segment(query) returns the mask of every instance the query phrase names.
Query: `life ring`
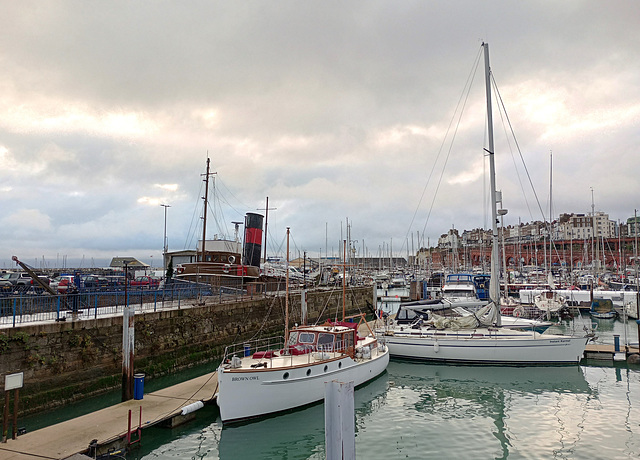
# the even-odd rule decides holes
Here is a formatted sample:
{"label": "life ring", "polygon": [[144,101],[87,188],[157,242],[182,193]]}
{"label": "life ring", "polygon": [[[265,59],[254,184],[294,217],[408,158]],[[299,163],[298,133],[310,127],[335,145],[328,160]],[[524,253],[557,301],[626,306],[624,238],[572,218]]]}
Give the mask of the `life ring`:
{"label": "life ring", "polygon": [[230,268],[229,264],[225,264],[223,268],[223,272],[225,273],[229,273],[229,268]]}
{"label": "life ring", "polygon": [[514,308],[513,312],[513,316],[517,318],[518,318],[524,315],[524,309],[522,306],[518,306]]}
{"label": "life ring", "polygon": [[231,265],[232,264],[235,262],[235,256],[230,256],[228,257],[228,261]]}

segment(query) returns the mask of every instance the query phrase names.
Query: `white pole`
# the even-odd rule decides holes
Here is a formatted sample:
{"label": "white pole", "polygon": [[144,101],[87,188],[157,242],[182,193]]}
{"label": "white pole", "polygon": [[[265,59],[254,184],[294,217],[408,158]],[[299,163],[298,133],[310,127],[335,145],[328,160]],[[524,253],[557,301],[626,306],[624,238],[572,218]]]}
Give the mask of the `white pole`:
{"label": "white pole", "polygon": [[160,206],[164,207],[164,227],[163,250],[163,277],[166,277],[166,272],[167,266],[166,259],[168,250],[167,229],[166,231],[167,223],[167,208],[172,206],[165,204],[161,204]]}
{"label": "white pole", "polygon": [[[492,242],[490,296],[491,301],[495,303],[497,309],[499,309],[499,284],[498,263],[499,259],[498,244],[498,240],[496,187],[493,128],[491,94],[491,76],[489,60],[489,49],[487,43],[483,43],[485,63],[485,79],[486,93],[487,115],[488,141],[488,148],[490,172],[490,192],[492,207],[491,206],[492,222]],[[499,311],[497,317],[499,322],[500,316]]]}
{"label": "white pole", "polygon": [[325,382],[325,448],[327,460],[352,460],[356,458],[355,453],[355,414],[354,391],[354,382],[339,382],[335,380],[330,382]]}

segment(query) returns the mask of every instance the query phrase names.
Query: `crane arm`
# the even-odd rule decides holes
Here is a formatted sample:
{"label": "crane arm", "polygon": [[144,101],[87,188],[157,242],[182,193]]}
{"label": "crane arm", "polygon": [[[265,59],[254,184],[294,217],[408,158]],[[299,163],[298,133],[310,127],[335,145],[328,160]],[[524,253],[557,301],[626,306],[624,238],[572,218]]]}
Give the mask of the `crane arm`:
{"label": "crane arm", "polygon": [[52,295],[57,295],[57,293],[47,284],[42,281],[39,277],[30,267],[19,260],[16,256],[12,256],[12,260],[16,262],[19,265],[31,276],[34,281],[48,293]]}

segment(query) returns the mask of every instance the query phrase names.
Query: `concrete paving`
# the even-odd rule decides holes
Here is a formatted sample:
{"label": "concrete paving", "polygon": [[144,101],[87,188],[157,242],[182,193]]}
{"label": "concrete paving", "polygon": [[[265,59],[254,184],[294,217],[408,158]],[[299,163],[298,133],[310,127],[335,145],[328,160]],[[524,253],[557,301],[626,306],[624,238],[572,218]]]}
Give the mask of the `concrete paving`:
{"label": "concrete paving", "polygon": [[10,439],[5,443],[0,443],[0,460],[53,459],[64,459],[86,450],[92,440],[97,439],[99,445],[126,435],[128,426],[128,411],[132,411],[131,422],[132,430],[138,427],[140,419],[140,407],[142,407],[142,428],[153,425],[180,413],[182,407],[201,400],[208,401],[212,399],[217,389],[217,374],[213,372],[191,380],[154,392],[144,395],[142,400],[131,400],[70,420],[22,435],[15,440]]}

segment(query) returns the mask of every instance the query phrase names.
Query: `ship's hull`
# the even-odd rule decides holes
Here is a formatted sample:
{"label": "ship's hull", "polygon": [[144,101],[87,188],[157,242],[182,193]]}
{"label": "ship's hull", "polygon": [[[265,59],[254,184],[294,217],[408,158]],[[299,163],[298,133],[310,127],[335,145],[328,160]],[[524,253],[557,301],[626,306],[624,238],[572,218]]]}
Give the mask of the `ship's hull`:
{"label": "ship's hull", "polygon": [[356,359],[343,355],[334,359],[316,361],[309,355],[281,358],[289,361],[289,365],[283,366],[273,363],[276,367],[251,369],[232,369],[221,366],[218,370],[219,389],[217,399],[223,423],[239,421],[300,407],[322,400],[325,392],[325,383],[334,380],[354,382],[355,386],[361,385],[381,374],[387,367],[389,360],[389,353],[387,348],[381,345],[372,350],[371,359]]}
{"label": "ship's hull", "polygon": [[395,357],[418,360],[461,363],[526,365],[537,364],[560,364],[577,363],[581,360],[588,339],[584,337],[570,337],[515,331],[494,332],[487,330],[476,330],[472,332],[425,332],[404,329],[406,331],[386,332],[385,341],[391,355]]}

